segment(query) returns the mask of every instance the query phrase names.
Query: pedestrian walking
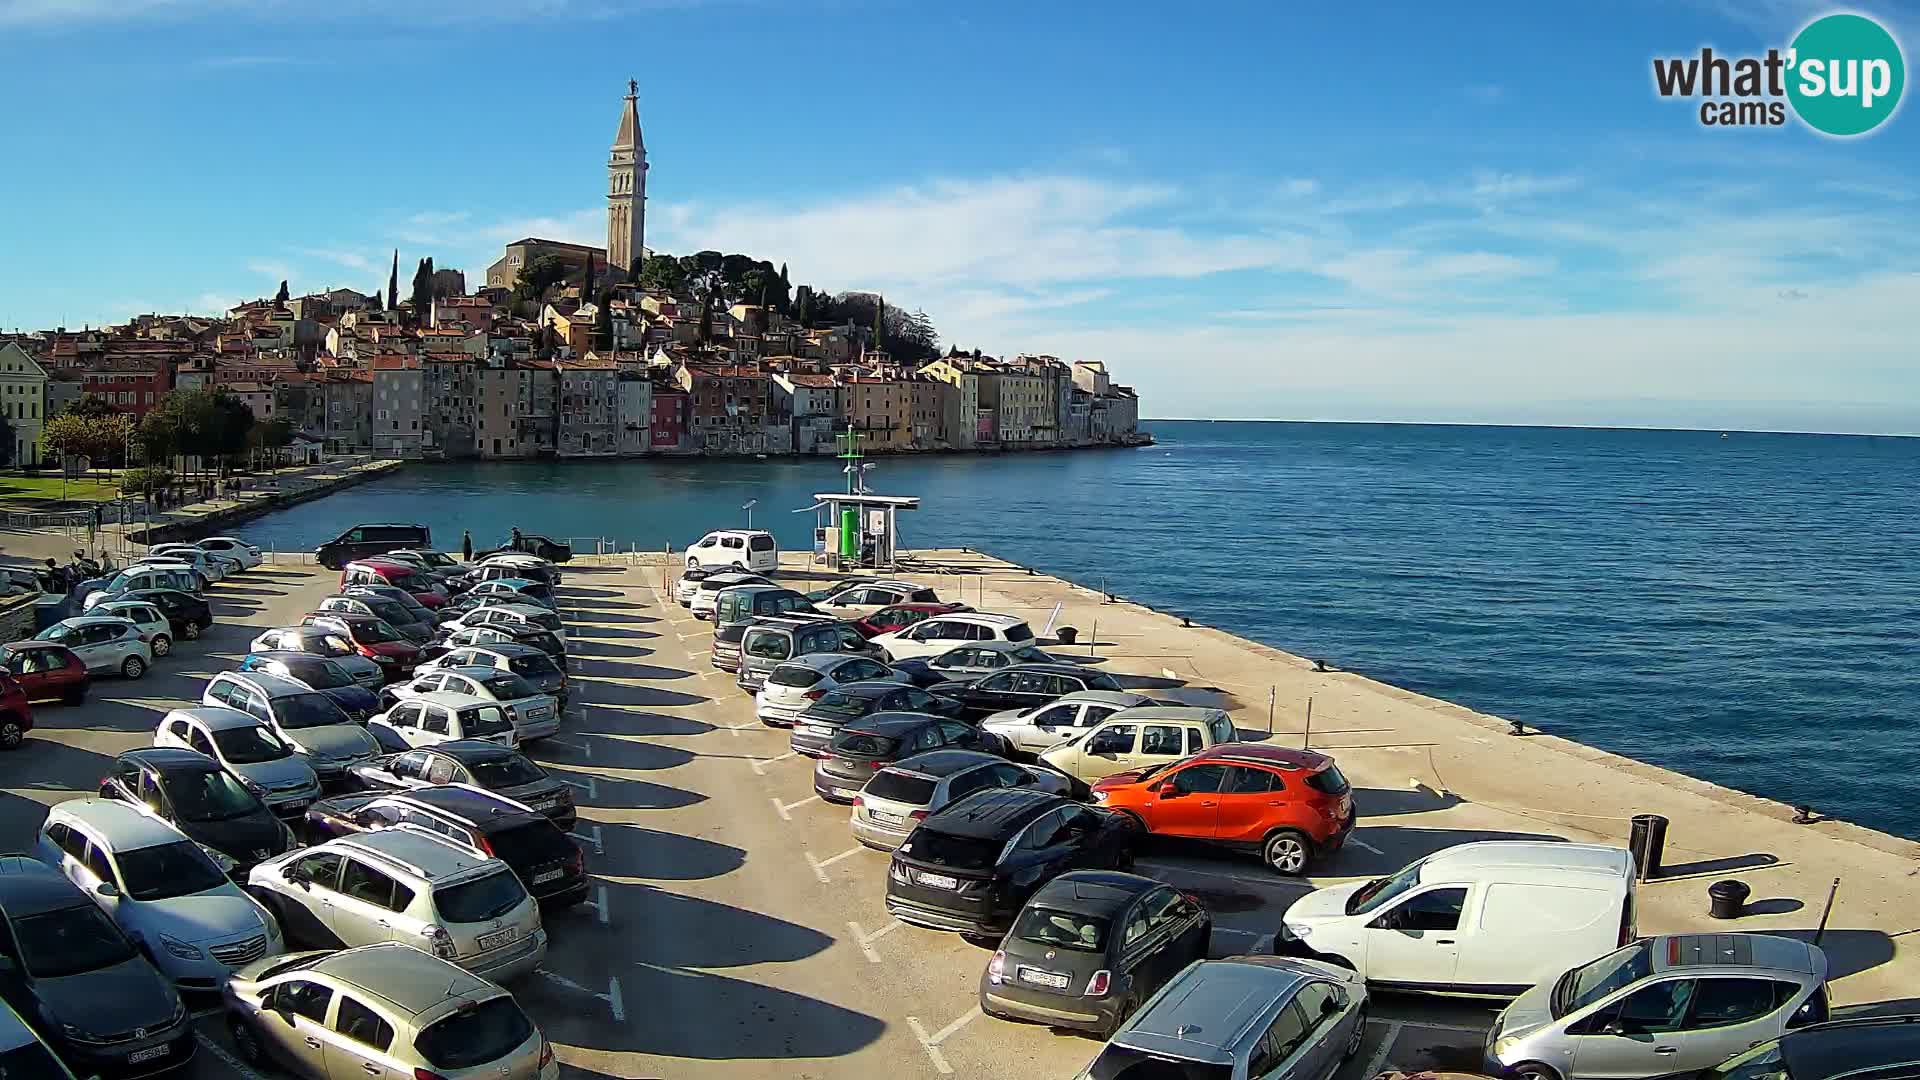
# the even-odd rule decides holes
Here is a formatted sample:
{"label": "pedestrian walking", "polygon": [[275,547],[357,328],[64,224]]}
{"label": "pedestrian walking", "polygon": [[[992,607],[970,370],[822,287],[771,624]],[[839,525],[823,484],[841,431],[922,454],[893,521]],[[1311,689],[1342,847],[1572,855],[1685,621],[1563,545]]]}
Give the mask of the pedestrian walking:
{"label": "pedestrian walking", "polygon": [[470,531],[463,529],[462,546],[463,561],[471,562],[473,554],[473,546]]}

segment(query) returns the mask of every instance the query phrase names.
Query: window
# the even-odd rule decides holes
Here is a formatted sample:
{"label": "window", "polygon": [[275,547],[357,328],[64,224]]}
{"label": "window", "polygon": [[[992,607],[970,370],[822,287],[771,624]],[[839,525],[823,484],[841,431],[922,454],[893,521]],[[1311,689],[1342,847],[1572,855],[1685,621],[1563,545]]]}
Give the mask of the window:
{"label": "window", "polygon": [[1307,1037],[1308,1025],[1298,1005],[1289,1002],[1261,1037],[1249,1059],[1248,1073],[1250,1077],[1263,1077],[1273,1072],[1295,1053]]}
{"label": "window", "polygon": [[1055,843],[1064,820],[1058,811],[1045,815],[1029,825],[1018,845],[1021,849],[1032,850],[1042,849]]}
{"label": "window", "polygon": [[1139,725],[1127,724],[1118,724],[1096,732],[1090,736],[1085,751],[1090,754],[1118,754],[1132,752]]}
{"label": "window", "polygon": [[344,858],[336,852],[320,852],[298,860],[297,869],[301,879],[329,889],[335,889]]}
{"label": "window", "polygon": [[383,873],[355,860],[350,859],[345,862],[339,890],[343,895],[390,910],[403,910],[411,901],[412,893]]}
{"label": "window", "polygon": [[1182,753],[1182,728],[1169,725],[1144,725],[1142,733],[1140,753],[1144,755],[1178,756]]}
{"label": "window", "polygon": [[426,710],[421,726],[423,731],[434,734],[449,734],[449,715],[445,710],[434,708]]}
{"label": "window", "polygon": [[[1687,1026],[1690,1030],[1716,1027],[1741,1023],[1762,1016],[1785,1004],[1798,989],[1794,984],[1751,978],[1709,978],[1700,979],[1693,1004],[1693,1015]],[[1775,991],[1785,991],[1783,996]]]}
{"label": "window", "polygon": [[1261,794],[1285,789],[1284,781],[1277,775],[1264,769],[1242,766],[1229,767],[1226,781],[1221,789],[1223,793],[1244,794]]}
{"label": "window", "polygon": [[305,1017],[317,1023],[323,1023],[333,996],[332,989],[322,985],[302,980],[296,980],[280,984],[273,991],[274,1007]]}
{"label": "window", "polygon": [[1308,983],[1295,995],[1294,1002],[1310,1027],[1319,1027],[1340,1007],[1339,992],[1331,983],[1313,981]]}
{"label": "window", "polygon": [[1211,793],[1220,791],[1228,768],[1221,765],[1206,765],[1191,765],[1176,772],[1172,778],[1173,789],[1181,794]]}
{"label": "window", "polygon": [[1397,931],[1448,931],[1457,929],[1467,890],[1462,887],[1436,889],[1413,897],[1378,920],[1374,925]]}
{"label": "window", "polygon": [[1674,979],[1653,984],[1633,992],[1614,1006],[1595,1015],[1591,1020],[1602,1021],[1598,1030],[1607,1031],[1609,1019],[1617,1028],[1617,1033],[1630,1036],[1680,1031],[1696,988],[1696,981],[1689,979]]}
{"label": "window", "polygon": [[1150,924],[1154,926],[1168,925],[1186,917],[1189,913],[1185,898],[1176,889],[1164,888],[1150,895],[1143,906]]}
{"label": "window", "polygon": [[104,883],[111,883],[116,881],[108,855],[97,843],[90,843],[86,849],[83,861],[86,868],[95,878]]}

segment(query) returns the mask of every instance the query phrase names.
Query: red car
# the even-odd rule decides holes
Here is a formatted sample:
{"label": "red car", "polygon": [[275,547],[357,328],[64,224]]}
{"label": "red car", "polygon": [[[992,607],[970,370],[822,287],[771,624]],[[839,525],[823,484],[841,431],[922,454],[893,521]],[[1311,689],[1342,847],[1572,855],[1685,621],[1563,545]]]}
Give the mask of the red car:
{"label": "red car", "polygon": [[390,684],[410,677],[420,660],[420,648],[383,620],[373,616],[327,611],[316,611],[303,616],[302,625],[317,626],[337,632],[348,640],[359,654],[375,661],[381,667],[386,683]]}
{"label": "red car", "polygon": [[410,593],[422,606],[433,609],[448,603],[448,596],[433,578],[409,564],[374,557],[348,563],[341,571],[340,586],[343,590],[351,585],[389,585]]}
{"label": "red car", "polygon": [[949,602],[945,603],[904,603],[885,607],[862,619],[855,621],[853,625],[866,637],[870,639],[881,634],[896,631],[916,624],[932,616],[972,610],[969,605]]}
{"label": "red car", "polygon": [[0,674],[0,750],[11,751],[19,747],[25,735],[33,726],[32,712],[26,692],[19,683],[10,676]]}
{"label": "red car", "polygon": [[1351,787],[1330,757],[1315,752],[1261,744],[1223,743],[1171,764],[1115,774],[1099,780],[1093,787],[1094,803],[1129,816],[1150,833],[1258,852],[1271,869],[1286,875],[1302,875],[1312,860],[1340,848],[1356,820]]}
{"label": "red car", "polygon": [[17,642],[0,647],[0,666],[4,666],[7,675],[23,692],[27,699],[41,701],[57,699],[71,705],[83,702],[90,685],[90,676],[83,660],[69,648],[55,643],[31,640]]}

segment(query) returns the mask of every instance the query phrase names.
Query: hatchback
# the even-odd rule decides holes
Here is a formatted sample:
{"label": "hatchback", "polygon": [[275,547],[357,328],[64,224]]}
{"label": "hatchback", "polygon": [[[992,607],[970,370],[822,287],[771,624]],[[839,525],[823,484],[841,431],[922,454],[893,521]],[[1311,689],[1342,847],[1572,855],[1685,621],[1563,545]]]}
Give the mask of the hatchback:
{"label": "hatchback", "polygon": [[552,586],[544,582],[522,577],[511,577],[478,583],[469,591],[468,596],[493,597],[509,603],[525,603],[542,607],[549,611],[557,610],[557,599]]}
{"label": "hatchback", "polygon": [[[451,632],[436,646],[428,646],[423,653],[424,658],[435,659],[451,651],[470,646],[524,645],[540,650],[562,666],[567,662],[567,652],[564,643],[555,635],[544,628],[513,622],[501,622],[462,628],[450,628]],[[446,650],[436,654],[435,649]]]}
{"label": "hatchback", "polygon": [[986,641],[959,645],[933,655],[895,661],[895,667],[923,686],[951,679],[965,679],[994,673],[1016,664],[1057,662],[1056,658],[1031,641]]}
{"label": "hatchback", "polygon": [[434,575],[410,563],[381,559],[376,557],[348,563],[342,570],[338,585],[343,589],[356,585],[388,585],[406,591],[420,604],[430,609],[437,608],[445,603],[448,597],[447,587]]}
{"label": "hatchback", "polygon": [[434,637],[436,624],[430,615],[423,619],[414,610],[386,597],[374,595],[349,595],[341,594],[322,599],[316,607],[316,611],[366,616],[380,619],[417,644],[424,644]]}
{"label": "hatchback", "polygon": [[217,536],[200,539],[197,543],[202,548],[212,553],[233,561],[243,569],[250,569],[259,565],[264,561],[263,554],[260,548],[234,537],[226,536]]}
{"label": "hatchback", "polygon": [[538,692],[556,697],[563,705],[571,698],[570,684],[563,667],[541,649],[515,643],[499,643],[483,645],[456,647],[421,665],[421,670],[449,670],[467,667],[491,668],[512,673],[524,679]]}
{"label": "hatchback", "polygon": [[1733,933],[1666,936],[1642,939],[1525,992],[1497,1016],[1488,1037],[1488,1064],[1505,1074],[1549,1080],[1686,1073],[1714,1066],[1733,1054],[1827,1016],[1827,957],[1818,947],[1795,939],[1761,934]]}
{"label": "hatchback", "polygon": [[231,707],[273,726],[275,733],[303,754],[323,784],[339,781],[350,764],[376,756],[379,748],[364,726],[353,722],[332,698],[299,684],[262,672],[227,672],[214,676],[203,693],[202,704]]}
{"label": "hatchback", "polygon": [[25,734],[33,728],[34,722],[28,694],[14,678],[0,672],[0,751],[10,751],[18,749],[23,742]]}
{"label": "hatchback", "polygon": [[854,621],[856,628],[868,638],[905,629],[932,616],[972,610],[969,606],[961,603],[943,603],[929,602],[893,604],[879,609]]}
{"label": "hatchback", "polygon": [[676,602],[685,607],[689,606],[702,581],[720,571],[697,567],[685,570],[674,584],[671,593]]}
{"label": "hatchback", "polygon": [[790,658],[821,653],[837,653],[878,658],[879,652],[850,623],[808,613],[795,613],[791,615],[757,618],[750,623],[741,639],[736,684],[749,691],[758,691],[774,668]]}
{"label": "hatchback", "polygon": [[1207,959],[1213,919],[1197,899],[1153,879],[1113,871],[1075,871],[1053,878],[1026,903],[982,975],[979,994],[982,1012],[1001,1019],[1030,1021],[1109,1035],[1143,1003],[1191,963]]}
{"label": "hatchback", "polygon": [[975,612],[963,612],[931,617],[903,630],[878,635],[873,639],[895,661],[913,658],[938,656],[957,646],[972,642],[998,641],[1031,642],[1035,636],[1024,619],[1011,615]]}
{"label": "hatchback", "polygon": [[564,647],[567,637],[561,618],[553,611],[535,603],[505,603],[484,605],[467,611],[444,625],[443,629],[449,633],[476,627],[488,627],[512,631],[523,628],[536,628],[553,634]]}
{"label": "hatchback", "polygon": [[890,580],[856,580],[809,593],[808,598],[824,611],[843,618],[853,619],[862,618],[888,606],[912,603],[933,605],[940,603],[933,589],[906,582]]}
{"label": "hatchback", "polygon": [[511,672],[477,665],[460,668],[431,668],[418,670],[413,680],[390,687],[385,691],[390,703],[419,699],[435,693],[445,692],[492,701],[504,709],[516,732],[516,742],[547,737],[557,733],[560,725],[560,710],[557,697],[537,692],[527,680]]}
{"label": "hatchback", "polygon": [[432,573],[444,576],[461,572],[468,568],[468,564],[442,552],[426,547],[397,549],[384,553],[387,558],[401,559],[418,565]]}
{"label": "hatchback", "polygon": [[190,749],[215,760],[263,800],[279,815],[299,815],[320,793],[317,775],[304,757],[269,725],[250,715],[228,707],[204,706],[169,711],[157,725],[153,745]]}
{"label": "hatchback", "polygon": [[166,614],[151,602],[124,598],[105,602],[85,612],[86,617],[121,618],[133,623],[147,638],[152,654],[157,658],[169,655],[171,650],[173,627]]}
{"label": "hatchback", "polygon": [[530,807],[552,819],[563,829],[570,829],[576,821],[576,809],[568,783],[549,774],[524,755],[494,743],[468,740],[440,744],[430,748],[403,751],[353,767],[352,773],[358,783],[368,789],[378,791],[407,790],[446,784],[462,784],[486,790]]}
{"label": "hatchback", "polygon": [[89,608],[132,592],[160,589],[175,590],[197,595],[204,590],[204,578],[185,564],[176,563],[169,566],[132,566],[117,574],[95,589],[87,590],[81,598],[83,608]]}
{"label": "hatchback", "polygon": [[1048,664],[1023,664],[985,676],[935,685],[929,688],[933,692],[957,699],[963,704],[967,718],[980,718],[1011,710],[1035,708],[1072,693],[1091,690],[1121,693],[1122,687],[1111,675],[1075,664],[1052,663]]}
{"label": "hatchback", "polygon": [[1100,724],[1121,710],[1162,703],[1145,695],[1123,691],[1086,690],[1068,694],[1044,705],[991,714],[981,721],[982,727],[1008,739],[1020,754],[1037,754]]}
{"label": "hatchback", "polygon": [[839,728],[814,766],[813,783],[816,794],[829,803],[850,804],[876,771],[902,759],[930,751],[949,748],[979,751],[1004,756],[1005,742],[961,721],[926,714],[905,712],[878,712]]}
{"label": "hatchback", "polygon": [[402,943],[385,942],[336,952],[306,952],[251,965],[237,973],[225,991],[229,1030],[239,1056],[256,1069],[282,1066],[317,1080],[350,1080],[451,1077],[496,1080],[558,1080],[559,1068],[549,1043],[508,992],[493,983]]}
{"label": "hatchback", "polygon": [[0,646],[0,663],[18,684],[30,701],[59,700],[68,705],[78,705],[84,701],[90,685],[91,676],[82,658],[65,646],[49,642],[23,641]]}
{"label": "hatchback", "polygon": [[978,936],[1004,934],[1029,898],[1049,880],[1070,870],[1130,868],[1136,831],[1126,819],[1040,790],[995,788],[975,792],[927,817],[894,853],[889,864],[886,889],[886,911],[904,923]]}
{"label": "hatchback", "polygon": [[780,662],[769,673],[765,683],[755,695],[756,717],[770,726],[791,726],[800,714],[831,691],[852,683],[887,680],[899,681],[885,665],[869,657],[840,653],[815,653]]}
{"label": "hatchback", "polygon": [[490,741],[511,748],[518,746],[518,734],[505,708],[490,699],[442,690],[401,701],[373,719],[370,723],[387,727],[398,733],[409,746],[420,747],[467,739]]}
{"label": "hatchback", "polygon": [[961,710],[958,702],[897,681],[883,680],[848,684],[828,691],[798,714],[793,722],[789,745],[797,754],[818,759],[826,756],[833,736],[845,725],[866,716],[884,712],[922,713],[959,720]]}
{"label": "hatchback", "polygon": [[167,588],[134,590],[121,594],[119,600],[146,602],[158,607],[166,616],[174,636],[181,640],[197,640],[214,622],[210,604],[205,599],[183,590]]}
{"label": "hatchback", "polygon": [[354,721],[365,721],[379,710],[380,698],[374,691],[363,685],[335,660],[307,653],[291,652],[252,653],[242,659],[240,670],[269,674],[321,693],[332,699]]}
{"label": "hatchback", "polygon": [[147,637],[131,622],[125,619],[81,616],[63,620],[37,634],[35,640],[47,641],[64,646],[80,657],[89,671],[117,673],[129,679],[140,679],[151,665],[153,655]]}
{"label": "hatchback", "polygon": [[1332,758],[1314,752],[1262,744],[1226,743],[1172,764],[1116,774],[1097,781],[1092,790],[1095,802],[1129,816],[1151,834],[1257,852],[1273,871],[1290,875],[1304,874],[1314,861],[1339,849],[1357,821],[1351,787]]}
{"label": "hatchback", "polygon": [[166,822],[195,842],[228,876],[244,878],[246,869],[259,861],[290,849],[297,843],[294,836],[253,789],[225,770],[217,760],[193,750],[174,747],[152,747],[125,752],[115,758],[99,785],[99,797],[119,801]]}
{"label": "hatchback", "polygon": [[393,586],[382,584],[356,584],[345,587],[340,595],[351,597],[377,597],[396,602],[408,611],[412,622],[425,624],[430,627],[440,621],[439,612],[445,609],[430,609],[423,605],[408,592]]}
{"label": "hatchback", "polygon": [[858,842],[881,851],[897,848],[920,821],[952,802],[975,791],[994,787],[1029,788],[1070,796],[1075,782],[1059,773],[1015,764],[992,754],[963,750],[940,750],[914,756],[878,770],[852,802],[851,827]]}
{"label": "hatchback", "polygon": [[1920,1017],[1908,1015],[1865,1016],[1800,1025],[1797,1015],[1785,1034],[1744,1051],[1702,1075],[1702,1080],[1893,1080],[1920,1072]]}
{"label": "hatchback", "polygon": [[386,681],[384,667],[361,653],[344,634],[312,626],[298,626],[271,629],[256,636],[248,646],[253,653],[293,652],[317,655],[338,662],[359,685],[377,691]]}
{"label": "hatchback", "polygon": [[350,643],[358,653],[382,667],[384,681],[396,681],[409,675],[420,659],[420,647],[383,620],[375,617],[333,612],[315,612],[304,617],[301,624],[337,635]]}

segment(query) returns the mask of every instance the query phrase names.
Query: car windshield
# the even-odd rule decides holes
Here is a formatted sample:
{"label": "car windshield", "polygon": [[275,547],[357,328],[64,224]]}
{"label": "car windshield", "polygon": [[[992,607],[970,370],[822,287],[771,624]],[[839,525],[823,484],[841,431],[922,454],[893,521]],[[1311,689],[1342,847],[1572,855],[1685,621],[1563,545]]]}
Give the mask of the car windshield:
{"label": "car windshield", "polygon": [[800,688],[810,686],[820,681],[824,677],[821,672],[801,665],[780,665],[769,675],[768,682],[772,685],[785,687]]}
{"label": "car windshield", "polygon": [[523,678],[508,671],[484,677],[481,682],[497,699],[510,701],[535,695],[537,691]]}
{"label": "car windshield", "polygon": [[213,731],[213,740],[222,757],[230,764],[239,765],[263,763],[291,756],[293,750],[270,729],[263,726],[250,726]]}
{"label": "car windshield", "polygon": [[328,689],[354,685],[354,682],[339,665],[323,660],[315,662],[292,662],[287,665],[290,675],[317,690]]}
{"label": "car windshield", "polygon": [[227,878],[197,845],[188,840],[181,841],[116,853],[116,859],[126,894],[136,901],[151,901],[189,895],[213,889],[227,882]]}
{"label": "car windshield", "polygon": [[1104,950],[1109,926],[1107,919],[1059,909],[1030,906],[1022,912],[1013,934],[1021,940],[1039,944],[1097,953]]}
{"label": "car windshield", "polygon": [[1008,654],[1013,659],[1018,662],[1030,663],[1039,662],[1050,662],[1053,658],[1036,646],[1028,645],[1015,650]]}
{"label": "car windshield", "polygon": [[282,696],[272,700],[272,712],[277,722],[284,728],[290,730],[351,723],[350,719],[331,698],[316,692]]}
{"label": "car windshield", "polygon": [[489,788],[509,788],[538,782],[547,778],[543,770],[528,759],[518,754],[513,754],[467,762],[467,767],[481,786]]}
{"label": "car windshield", "polygon": [[415,1038],[414,1046],[428,1064],[437,1069],[450,1071],[477,1067],[503,1058],[528,1040],[533,1034],[533,1026],[510,995],[503,994],[475,1006],[464,1007],[422,1030]]}
{"label": "car windshield", "polygon": [[985,870],[993,866],[1005,844],[1003,840],[963,836],[929,829],[923,825],[915,830],[901,851],[919,860],[963,870]]}
{"label": "car windshield", "polygon": [[524,677],[546,676],[558,673],[558,669],[552,660],[543,655],[535,656],[513,656],[509,661],[511,671]]}
{"label": "car windshield", "polygon": [[304,637],[300,643],[306,651],[326,657],[339,657],[353,655],[356,651],[345,641],[332,635],[313,635]]}
{"label": "car windshield", "polygon": [[[13,920],[11,924],[22,961],[28,973],[37,978],[56,978],[109,967],[132,959],[136,954],[134,946],[109,918],[91,901]],[[10,1075],[0,1068],[0,1075]],[[25,1076],[42,1074],[21,1073]]]}
{"label": "car windshield", "polygon": [[253,793],[223,770],[200,770],[186,773],[177,772],[165,777],[161,784],[178,817],[189,822],[211,822],[241,817],[263,809],[263,805]]}
{"label": "car windshield", "polygon": [[1103,672],[1094,672],[1082,676],[1084,683],[1088,689],[1107,691],[1119,691],[1123,689],[1114,677]]}
{"label": "car windshield", "polygon": [[1593,1003],[1622,988],[1651,974],[1652,954],[1649,944],[1643,941],[1625,947],[1566,973],[1555,986],[1550,1003],[1555,1017],[1563,1016]]}
{"label": "car windshield", "polygon": [[931,802],[937,783],[929,778],[890,769],[883,769],[876,773],[864,788],[863,794],[868,797],[921,806],[927,805]]}
{"label": "car windshield", "polygon": [[1350,791],[1350,784],[1338,767],[1330,763],[1325,769],[1307,776],[1306,781],[1308,786],[1325,794],[1340,796]]}
{"label": "car windshield", "polygon": [[863,717],[870,709],[873,699],[863,695],[856,695],[832,690],[824,695],[807,709],[808,714],[847,717]]}
{"label": "car windshield", "polygon": [[405,623],[413,621],[412,613],[406,608],[393,600],[382,598],[361,597],[361,601],[372,613],[388,623]]}
{"label": "car windshield", "polygon": [[401,641],[402,635],[383,619],[369,619],[351,623],[354,639],[364,644],[377,644]]}
{"label": "car windshield", "polygon": [[475,923],[500,918],[520,904],[527,896],[516,875],[504,868],[496,872],[451,886],[434,889],[435,907],[444,920],[454,923]]}
{"label": "car windshield", "polygon": [[1414,862],[1390,877],[1378,879],[1368,883],[1349,898],[1345,911],[1349,915],[1363,914],[1371,911],[1418,884],[1422,862]]}

